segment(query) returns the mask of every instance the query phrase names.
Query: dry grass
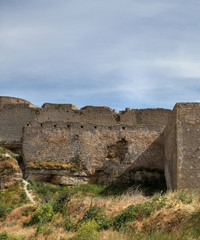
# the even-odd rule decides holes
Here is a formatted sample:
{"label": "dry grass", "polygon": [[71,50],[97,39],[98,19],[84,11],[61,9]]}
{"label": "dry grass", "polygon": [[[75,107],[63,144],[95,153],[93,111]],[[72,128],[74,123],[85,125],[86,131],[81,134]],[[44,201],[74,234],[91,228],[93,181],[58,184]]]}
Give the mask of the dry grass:
{"label": "dry grass", "polygon": [[77,215],[78,213],[78,219],[82,218],[83,216],[84,211],[88,209],[91,205],[96,205],[100,207],[102,207],[103,210],[105,215],[110,216],[114,216],[118,214],[118,213],[122,211],[130,205],[135,204],[141,203],[147,200],[148,199],[141,194],[143,193],[138,193],[136,194],[126,194],[116,197],[90,196],[85,196],[75,195],[72,199],[68,205],[68,213],[71,215]]}
{"label": "dry grass", "polygon": [[106,230],[108,231],[102,231],[100,235],[99,240],[127,240],[127,236],[120,232],[111,230]]}
{"label": "dry grass", "polygon": [[53,169],[60,170],[65,169],[63,170],[67,169],[71,169],[75,166],[71,164],[69,164],[57,162],[41,161],[37,161],[39,162],[33,162],[29,163],[26,167],[28,168],[37,169]]}
{"label": "dry grass", "polygon": [[[103,215],[108,217],[112,220],[113,228],[109,226],[110,229],[101,231],[99,235],[99,240],[152,240],[162,240],[160,239],[170,240],[175,239],[182,240],[183,232],[183,226],[189,226],[190,220],[193,213],[199,212],[199,220],[200,218],[200,212],[199,207],[200,199],[200,195],[198,191],[185,191],[169,192],[162,195],[158,194],[151,197],[146,197],[140,192],[136,191],[129,191],[120,196],[103,196],[89,192],[81,192],[81,190],[73,195],[67,206],[67,214],[62,212],[54,213],[54,219],[49,223],[44,223],[38,236],[35,235],[37,226],[23,228],[22,223],[29,220],[31,212],[24,216],[24,211],[31,205],[28,205],[16,208],[7,216],[5,220],[0,226],[0,232],[5,231],[20,236],[27,236],[29,240],[46,239],[53,240],[62,238],[69,239],[76,233],[72,232],[67,232],[64,227],[67,216],[71,215],[73,224],[76,224],[78,220],[82,219],[85,212],[92,206],[96,206],[101,207]],[[139,208],[132,208],[136,213],[133,218],[127,220],[127,225],[120,225],[123,227],[118,231],[114,231],[115,228],[114,221],[117,215],[121,217],[121,213],[127,214],[127,211],[122,211],[131,205],[136,205],[139,204]],[[200,235],[194,238],[191,224],[191,226],[187,233],[189,239],[193,240],[198,238]],[[142,214],[146,209],[148,213],[149,208],[151,208],[150,215],[146,214]],[[159,235],[149,235],[153,232]],[[165,237],[167,233],[169,233],[169,237]]]}
{"label": "dry grass", "polygon": [[42,240],[51,239],[70,238],[75,234],[71,232],[67,233],[65,229],[61,226],[60,226],[63,221],[61,215],[57,214],[51,223],[44,226],[41,233],[37,237],[36,233],[36,229],[35,226],[29,227],[23,227],[23,222],[30,220],[30,213],[29,216],[23,216],[23,212],[28,208],[33,206],[31,204],[25,206],[19,207],[13,210],[0,225],[0,232],[4,232],[5,231],[12,235],[21,237],[26,236],[27,239],[32,240]]}
{"label": "dry grass", "polygon": [[17,160],[13,158],[10,159],[5,160],[1,160],[0,163],[0,171],[1,175],[3,175],[7,176],[16,172],[21,172],[21,171],[18,164]]}

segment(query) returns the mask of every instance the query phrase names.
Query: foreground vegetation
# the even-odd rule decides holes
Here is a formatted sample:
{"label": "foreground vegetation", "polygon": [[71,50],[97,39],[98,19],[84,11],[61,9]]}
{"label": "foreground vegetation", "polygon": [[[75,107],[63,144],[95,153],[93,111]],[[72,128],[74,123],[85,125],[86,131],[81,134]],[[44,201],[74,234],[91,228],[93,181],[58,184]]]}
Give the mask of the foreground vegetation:
{"label": "foreground vegetation", "polygon": [[33,205],[28,200],[20,182],[5,190],[0,192],[0,240],[23,240],[39,239],[62,240],[70,239],[79,240],[89,240],[118,239],[127,240],[132,239],[161,240],[167,240],[174,239],[187,240],[200,239],[200,193],[197,191],[189,191],[185,190],[176,192],[156,193],[152,196],[145,196],[143,191],[139,188],[128,186],[129,187],[121,186],[84,185],[67,187],[32,181],[30,181],[28,187],[30,191],[34,194],[37,204]]}

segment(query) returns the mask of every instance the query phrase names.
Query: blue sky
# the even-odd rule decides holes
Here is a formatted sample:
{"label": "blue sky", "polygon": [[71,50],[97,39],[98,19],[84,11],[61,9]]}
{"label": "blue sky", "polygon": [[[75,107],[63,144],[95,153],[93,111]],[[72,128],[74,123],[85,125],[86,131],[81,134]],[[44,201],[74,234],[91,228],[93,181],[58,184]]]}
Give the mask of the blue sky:
{"label": "blue sky", "polygon": [[25,98],[35,104],[41,106],[44,102],[67,103],[72,103],[80,107],[87,105],[105,105],[118,110],[126,108],[144,108],[153,107],[172,108],[176,102],[183,102],[200,101],[200,0],[194,0],[76,0],[0,0],[0,95]]}

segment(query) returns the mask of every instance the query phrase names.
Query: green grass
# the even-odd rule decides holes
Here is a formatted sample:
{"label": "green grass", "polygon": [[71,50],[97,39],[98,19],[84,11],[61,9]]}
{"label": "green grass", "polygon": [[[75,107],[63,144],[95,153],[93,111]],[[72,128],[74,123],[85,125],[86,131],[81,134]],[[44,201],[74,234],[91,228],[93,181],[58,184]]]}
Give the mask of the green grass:
{"label": "green grass", "polygon": [[25,240],[25,237],[21,237],[13,236],[9,234],[6,232],[0,232],[0,240]]}
{"label": "green grass", "polygon": [[3,190],[0,191],[0,205],[3,205],[10,208],[14,208],[29,203],[29,201],[24,191],[21,186],[21,184],[20,182],[16,182],[16,183],[7,189]]}
{"label": "green grass", "polygon": [[[123,240],[162,240],[189,240],[200,239],[200,192],[190,191],[185,190],[173,192],[157,193],[152,196],[144,197],[143,202],[133,204],[135,195],[131,196],[133,201],[129,203],[126,208],[112,215],[107,214],[105,210],[107,201],[111,204],[115,204],[120,198],[120,193],[123,194],[126,189],[124,184],[113,185],[111,186],[90,184],[86,185],[62,186],[45,183],[37,182],[29,180],[28,188],[32,190],[38,199],[40,199],[38,205],[28,207],[23,209],[21,215],[27,218],[25,226],[31,226],[35,229],[37,238],[42,234],[49,237],[56,229],[62,227],[66,232],[74,233],[74,239],[80,239],[81,233],[87,239],[98,239],[105,230],[117,233],[117,236],[123,236]],[[20,182],[6,190],[0,192],[0,215],[3,221],[7,213],[15,207],[20,206],[27,203]],[[81,205],[80,210],[69,211],[74,207],[72,200],[78,203],[85,199],[89,199],[86,205]],[[163,219],[172,213],[172,220],[168,221]],[[188,206],[195,209],[191,214],[188,210]],[[96,205],[98,199],[103,202],[102,205]],[[136,223],[140,223],[141,228],[137,230]],[[126,201],[126,194],[121,197]],[[166,221],[166,225],[162,225],[162,221]],[[184,205],[186,210],[182,209]]]}
{"label": "green grass", "polygon": [[59,196],[60,195],[68,192],[69,193],[72,195],[73,195],[79,192],[83,195],[87,195],[87,194],[95,196],[98,196],[103,195],[103,191],[108,187],[105,185],[97,185],[93,184],[83,185],[63,186],[50,184],[49,183],[37,182],[32,180],[28,180],[29,182],[28,188],[29,190],[33,190],[38,197],[43,201],[41,202],[54,202]]}

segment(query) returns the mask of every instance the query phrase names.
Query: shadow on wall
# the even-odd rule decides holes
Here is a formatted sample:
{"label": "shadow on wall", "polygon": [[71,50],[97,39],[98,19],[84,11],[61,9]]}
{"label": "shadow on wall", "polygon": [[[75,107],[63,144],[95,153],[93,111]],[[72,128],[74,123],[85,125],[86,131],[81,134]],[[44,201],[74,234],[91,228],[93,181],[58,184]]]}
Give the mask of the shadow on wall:
{"label": "shadow on wall", "polygon": [[[126,164],[125,154],[124,150],[128,151],[127,150],[127,143],[125,139],[123,139],[116,143],[116,150],[114,153],[114,145],[109,147],[108,148],[108,160],[101,169],[96,172],[98,181],[98,183],[104,183],[108,182],[110,185],[106,191],[115,186],[123,185],[124,190],[129,187],[133,185],[137,186],[139,185],[147,190],[148,195],[158,190],[161,191],[166,191],[167,188],[164,173],[164,156],[163,135],[161,135],[131,164]],[[121,155],[116,154],[120,151],[120,148],[122,149]],[[117,159],[121,159],[121,161],[116,161]],[[118,156],[123,156],[123,159]],[[121,146],[119,148],[119,142]],[[111,151],[112,155],[109,155]]]}

